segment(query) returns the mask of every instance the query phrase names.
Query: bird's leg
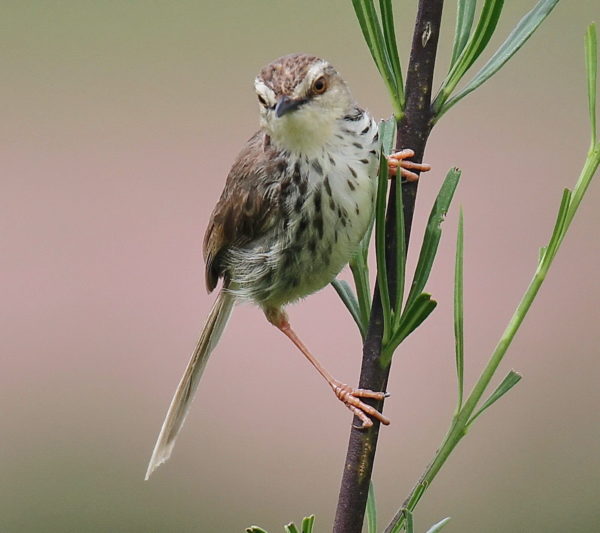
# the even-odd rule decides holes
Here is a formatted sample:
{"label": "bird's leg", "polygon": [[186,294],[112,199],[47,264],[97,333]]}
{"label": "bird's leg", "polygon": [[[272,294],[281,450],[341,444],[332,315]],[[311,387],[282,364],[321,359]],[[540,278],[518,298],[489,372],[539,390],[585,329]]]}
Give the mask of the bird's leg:
{"label": "bird's leg", "polygon": [[409,169],[417,170],[420,172],[424,172],[428,171],[432,168],[429,164],[421,163],[417,163],[405,160],[414,156],[414,151],[410,149],[405,149],[387,156],[389,176],[396,176],[398,168],[400,168],[400,175],[408,181],[416,181],[420,177],[415,173]]}
{"label": "bird's leg", "polygon": [[289,338],[300,350],[309,361],[325,379],[333,390],[338,399],[344,403],[362,422],[362,428],[367,428],[372,426],[373,422],[367,415],[377,419],[384,425],[388,425],[390,421],[374,408],[360,400],[360,398],[369,398],[379,400],[384,399],[387,395],[386,393],[373,391],[364,389],[355,389],[334,379],[329,373],[310,352],[292,329],[289,323],[287,315],[284,311],[278,308],[266,308],[265,314],[268,321],[275,326]]}

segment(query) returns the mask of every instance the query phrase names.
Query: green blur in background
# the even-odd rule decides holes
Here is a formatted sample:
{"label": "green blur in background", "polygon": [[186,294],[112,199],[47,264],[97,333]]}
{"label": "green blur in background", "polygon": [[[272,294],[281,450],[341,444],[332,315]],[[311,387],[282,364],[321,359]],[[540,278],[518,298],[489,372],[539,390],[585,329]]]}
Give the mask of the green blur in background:
{"label": "green blur in background", "polygon": [[[341,71],[359,102],[379,118],[391,114],[386,93],[362,39],[350,2],[4,1],[0,7],[0,226],[2,230],[0,332],[0,428],[0,532],[238,532],[255,522],[275,533],[287,522],[315,512],[317,532],[331,529],[351,419],[309,366],[255,308],[238,308],[209,366],[173,458],[146,483],[143,476],[162,418],[212,301],[203,288],[202,234],[235,154],[257,126],[257,108],[252,82],[260,67],[282,54],[301,51],[325,57]],[[541,28],[500,73],[444,116],[433,132],[425,157],[435,170],[422,178],[415,220],[417,243],[430,206],[448,167],[459,166],[464,172],[428,288],[441,304],[426,325],[403,344],[394,361],[386,411],[393,424],[382,432],[374,476],[380,519],[387,524],[440,443],[455,406],[454,351],[451,314],[454,245],[458,204],[465,210],[466,387],[477,377],[534,271],[539,246],[547,241],[563,188],[574,184],[589,145],[583,43],[586,26],[600,14],[597,0],[562,1]],[[478,422],[442,471],[416,512],[418,531],[446,516],[453,516],[445,532],[590,532],[600,530],[600,393],[599,264],[600,188],[593,183],[540,295],[506,359],[503,369],[516,368],[525,379]],[[298,332],[338,378],[355,384],[360,366],[360,335],[330,287],[289,310]],[[402,0],[396,10],[401,51],[408,51],[416,1]],[[453,36],[454,2],[448,0],[440,45],[438,79],[444,76]],[[495,42],[496,46],[534,2],[507,2]]]}

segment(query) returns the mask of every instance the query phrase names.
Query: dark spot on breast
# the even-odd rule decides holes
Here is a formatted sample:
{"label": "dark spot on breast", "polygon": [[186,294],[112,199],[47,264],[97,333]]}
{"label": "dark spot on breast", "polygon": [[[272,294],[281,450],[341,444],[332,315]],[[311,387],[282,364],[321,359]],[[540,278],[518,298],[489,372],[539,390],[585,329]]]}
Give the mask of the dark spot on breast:
{"label": "dark spot on breast", "polygon": [[277,164],[277,169],[280,173],[284,174],[287,169],[287,161],[283,159],[280,159]]}
{"label": "dark spot on breast", "polygon": [[323,175],[323,171],[322,167],[320,163],[317,159],[314,159],[311,164],[312,168],[320,175],[322,176]]}
{"label": "dark spot on breast", "polygon": [[346,227],[347,223],[346,221],[346,217],[341,217],[340,219],[343,227]]}
{"label": "dark spot on breast", "polygon": [[360,149],[364,148],[363,147],[363,145],[357,142],[353,142],[352,145],[357,148]]}
{"label": "dark spot on breast", "polygon": [[329,196],[332,196],[332,190],[329,182],[329,178],[327,176],[324,181],[324,185],[327,193]]}
{"label": "dark spot on breast", "polygon": [[316,214],[321,212],[321,208],[322,196],[321,190],[320,188],[315,191],[314,196],[314,202],[315,210]]}
{"label": "dark spot on breast", "polygon": [[334,232],[334,242],[337,243],[338,241],[338,233],[337,228]]}
{"label": "dark spot on breast", "polygon": [[340,134],[335,134],[335,138],[336,137],[341,140],[345,140],[345,137]]}
{"label": "dark spot on breast", "polygon": [[334,198],[330,198],[329,202],[329,206],[332,211],[335,211],[336,207],[336,205],[333,199]]}
{"label": "dark spot on breast", "polygon": [[324,230],[323,223],[323,219],[321,215],[320,214],[314,218],[313,224],[318,234],[320,239],[324,238],[323,237]]}
{"label": "dark spot on breast", "polygon": [[300,194],[305,195],[307,191],[308,185],[308,183],[306,179],[304,180],[302,180],[298,186],[298,191],[299,189]]}
{"label": "dark spot on breast", "polygon": [[300,169],[300,164],[297,160],[294,166],[293,177],[294,183],[296,183],[296,185],[299,185],[302,179]]}
{"label": "dark spot on breast", "polygon": [[371,124],[369,124],[359,133],[362,135],[366,134],[371,128]]}
{"label": "dark spot on breast", "polygon": [[351,191],[355,191],[356,187],[355,186],[349,178],[347,181],[348,187],[349,187]]}
{"label": "dark spot on breast", "polygon": [[356,178],[357,176],[357,174],[355,170],[349,165],[348,164],[348,168],[353,177]]}
{"label": "dark spot on breast", "polygon": [[373,155],[376,155],[377,154],[376,150],[370,150],[369,153]]}
{"label": "dark spot on breast", "polygon": [[303,216],[298,224],[296,232],[296,239],[299,239],[304,231],[306,231],[306,230],[308,226],[308,218],[305,216]]}
{"label": "dark spot on breast", "polygon": [[359,215],[360,214],[360,210],[358,205],[356,202],[355,206],[355,210],[357,215]]}
{"label": "dark spot on breast", "polygon": [[376,132],[373,138],[373,142],[379,141],[378,140],[379,136],[378,132]]}
{"label": "dark spot on breast", "polygon": [[301,212],[304,201],[304,199],[302,196],[298,196],[298,198],[297,198],[294,206],[294,210],[298,213],[300,213]]}
{"label": "dark spot on breast", "polygon": [[332,166],[336,166],[336,164],[334,159],[329,153],[328,156],[330,163]]}
{"label": "dark spot on breast", "polygon": [[361,159],[358,161],[364,164],[368,164],[369,162],[369,160],[367,159]]}

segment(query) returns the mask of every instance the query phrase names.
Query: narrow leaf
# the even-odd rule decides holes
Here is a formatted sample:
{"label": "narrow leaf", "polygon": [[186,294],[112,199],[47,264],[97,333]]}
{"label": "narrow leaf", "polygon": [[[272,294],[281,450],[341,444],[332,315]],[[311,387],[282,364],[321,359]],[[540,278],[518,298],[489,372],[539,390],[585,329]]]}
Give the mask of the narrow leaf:
{"label": "narrow leaf", "polygon": [[494,54],[466,86],[442,106],[437,107],[438,111],[436,119],[438,118],[449,109],[468,94],[480,86],[499,70],[523,45],[536,30],[560,0],[540,0],[532,10],[525,15]]}
{"label": "narrow leaf", "polygon": [[431,211],[425,232],[416,269],[408,299],[405,307],[408,308],[422,292],[429,277],[438,247],[441,236],[441,226],[453,197],[460,178],[461,172],[458,168],[454,168],[449,171],[439,192]]}
{"label": "narrow leaf", "polygon": [[454,65],[464,48],[469,38],[474,18],[476,4],[476,0],[458,0],[457,11],[457,16],[450,68]]}
{"label": "narrow leaf", "polygon": [[394,21],[392,4],[392,0],[379,0],[383,32],[384,42],[386,47],[387,53],[392,71],[394,75],[395,85],[401,105],[404,107],[405,100],[404,91],[404,85],[401,66],[398,51],[394,25]]}
{"label": "narrow leaf", "polygon": [[591,134],[591,150],[596,144],[597,135],[596,130],[596,97],[597,75],[597,66],[598,60],[597,53],[597,36],[595,23],[591,23],[587,30],[585,41],[586,73],[587,77],[588,101],[588,106],[590,118]]}
{"label": "narrow leaf", "polygon": [[436,301],[431,299],[430,294],[422,293],[414,302],[403,314],[398,328],[389,342],[385,344],[381,358],[381,363],[384,367],[389,365],[394,352],[398,345],[416,329],[433,311],[437,305]]}
{"label": "narrow leaf", "polygon": [[449,522],[451,518],[447,517],[445,518],[439,522],[433,525],[426,533],[437,533]]}
{"label": "narrow leaf", "polygon": [[523,377],[515,371],[511,370],[497,388],[484,403],[476,413],[471,417],[467,423],[467,426],[473,423],[474,420],[483,412],[497,401],[516,385]]}
{"label": "narrow leaf", "polygon": [[375,214],[375,234],[377,273],[378,286],[382,304],[384,323],[384,337],[391,334],[391,306],[389,292],[387,271],[385,225],[387,192],[388,182],[388,166],[386,157],[391,149],[395,127],[394,120],[380,122],[379,133],[382,142],[381,151]]}
{"label": "narrow leaf", "polygon": [[300,533],[294,523],[291,523],[283,527],[286,533]]}
{"label": "narrow leaf", "polygon": [[391,326],[391,308],[388,282],[386,252],[385,216],[388,181],[388,169],[387,160],[382,151],[380,158],[380,163],[376,203],[376,216],[375,227],[376,249],[377,277],[382,306],[384,322],[384,339],[390,334]]}
{"label": "narrow leaf", "polygon": [[302,522],[302,533],[312,533],[315,520],[315,516],[314,515],[310,515],[310,516],[304,518]]}
{"label": "narrow leaf", "polygon": [[372,481],[370,481],[367,501],[366,512],[367,529],[367,533],[377,533],[377,526],[376,505],[375,500],[374,487]]}
{"label": "narrow leaf", "polygon": [[544,255],[543,261],[547,263],[553,260],[566,232],[566,224],[571,202],[571,191],[568,189],[564,189],[563,194],[557,216],[552,235],[546,248],[546,252]]}
{"label": "narrow leaf", "polygon": [[400,180],[396,179],[395,186],[395,211],[396,253],[396,296],[393,309],[395,313],[394,330],[398,329],[401,316],[402,304],[404,298],[406,269],[406,260],[407,256],[405,228],[403,198],[403,189]]}
{"label": "narrow leaf", "polygon": [[461,208],[459,215],[458,232],[457,238],[455,268],[454,305],[454,319],[455,349],[456,365],[458,388],[458,411],[462,405],[464,386],[464,306],[463,283],[463,266],[464,244],[463,212]]}
{"label": "narrow leaf", "polygon": [[448,74],[433,105],[437,116],[444,105],[446,101],[454,90],[457,85],[488,44],[496,28],[504,4],[504,0],[485,0],[477,25],[464,48]]}
{"label": "narrow leaf", "polygon": [[334,279],[331,283],[340,298],[347,308],[358,327],[363,338],[365,337],[367,325],[363,322],[358,302],[349,284],[344,280]]}
{"label": "narrow leaf", "polygon": [[263,529],[258,526],[249,526],[251,527],[245,529],[246,533],[268,533],[267,531]]}
{"label": "narrow leaf", "polygon": [[364,37],[376,65],[391,96],[395,115],[401,116],[403,108],[395,82],[395,78],[387,52],[381,27],[372,0],[353,0],[352,3]]}

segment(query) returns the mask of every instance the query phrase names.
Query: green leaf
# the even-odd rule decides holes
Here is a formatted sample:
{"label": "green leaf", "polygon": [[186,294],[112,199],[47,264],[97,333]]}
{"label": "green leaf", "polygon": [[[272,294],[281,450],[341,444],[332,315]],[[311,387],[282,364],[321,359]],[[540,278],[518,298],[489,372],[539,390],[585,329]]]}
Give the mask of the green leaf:
{"label": "green leaf", "polygon": [[367,529],[367,533],[377,533],[377,524],[376,507],[374,489],[372,481],[370,481],[367,501],[366,512]]}
{"label": "green leaf", "polygon": [[464,240],[463,213],[461,208],[459,215],[455,265],[454,305],[454,317],[455,351],[456,365],[458,388],[458,411],[462,405],[464,387],[464,305],[463,272]]}
{"label": "green leaf", "polygon": [[523,45],[535,31],[557,4],[559,0],[540,0],[535,7],[522,18],[504,42],[482,68],[464,88],[446,102],[441,101],[436,103],[437,114],[436,120],[449,109],[468,94],[480,86],[499,70]]}
{"label": "green leaf", "polygon": [[315,520],[315,516],[314,515],[310,515],[310,516],[304,518],[302,522],[302,533],[312,533]]}
{"label": "green leaf", "polygon": [[473,423],[476,418],[497,401],[516,385],[523,377],[515,371],[511,370],[497,388],[484,403],[476,413],[471,417],[467,423],[468,426]]}
{"label": "green leaf", "polygon": [[363,338],[366,336],[367,324],[362,320],[359,304],[350,286],[346,281],[338,279],[334,279],[331,283],[338,295],[346,306],[359,329]]}
{"label": "green leaf", "polygon": [[394,75],[395,85],[400,103],[403,109],[405,104],[404,85],[401,66],[398,52],[396,36],[395,33],[392,0],[379,0],[383,31],[383,35],[389,61]]}
{"label": "green leaf", "polygon": [[585,55],[588,95],[588,106],[590,118],[591,134],[591,150],[596,144],[596,97],[597,75],[597,65],[598,61],[597,54],[597,41],[596,26],[593,22],[587,29],[585,41]]}
{"label": "green leaf", "polygon": [[447,517],[445,518],[439,522],[433,525],[426,533],[437,533],[449,522],[451,518]]}
{"label": "green leaf", "polygon": [[381,144],[381,149],[384,155],[389,155],[391,154],[395,139],[397,129],[396,128],[396,122],[393,117],[386,120],[381,120],[378,129],[379,137]]}
{"label": "green leaf", "polygon": [[394,333],[392,339],[384,345],[381,357],[381,363],[384,367],[389,365],[394,352],[398,345],[420,325],[431,313],[437,305],[436,301],[431,299],[430,294],[422,293],[414,302],[410,307],[405,310],[401,318],[398,329]]}
{"label": "green leaf", "polygon": [[283,527],[286,533],[300,533],[294,523],[291,523]]}
{"label": "green leaf", "polygon": [[435,99],[433,106],[436,114],[438,114],[446,101],[462,78],[468,70],[477,59],[488,44],[496,28],[504,4],[504,0],[485,0],[479,19],[477,26],[464,47],[460,55],[455,62],[442,85],[439,93]]}
{"label": "green leaf", "polygon": [[268,533],[267,531],[263,529],[258,526],[251,526],[248,528],[246,528],[246,533]]}
{"label": "green leaf", "polygon": [[571,191],[568,189],[564,189],[563,194],[558,212],[557,217],[549,243],[545,248],[545,253],[542,259],[541,263],[548,264],[553,260],[564,237],[567,228],[566,224],[571,202]]}
{"label": "green leaf", "polygon": [[395,221],[396,243],[396,296],[393,309],[395,313],[394,330],[398,329],[401,317],[402,304],[404,296],[406,269],[406,256],[407,258],[405,228],[403,198],[403,189],[400,180],[396,179],[395,184]]}
{"label": "green leaf", "polygon": [[376,65],[391,96],[395,116],[400,117],[403,113],[403,105],[399,96],[399,91],[396,85],[394,71],[388,56],[381,26],[372,0],[353,0],[352,3],[364,37]]}
{"label": "green leaf", "polygon": [[411,288],[405,307],[409,308],[417,297],[421,294],[429,277],[438,247],[441,236],[441,224],[445,217],[459,181],[461,172],[458,168],[454,168],[449,171],[439,192],[431,211],[425,232],[416,269]]}
{"label": "green leaf", "polygon": [[[367,260],[367,256],[359,253],[349,264],[352,273],[357,295],[360,318],[361,323],[365,328],[365,334],[366,332],[366,325],[368,324],[371,306],[370,286],[369,277],[369,270]],[[364,336],[362,329],[360,334]]]}
{"label": "green leaf", "polygon": [[471,30],[474,18],[476,4],[476,0],[458,0],[457,11],[457,15],[454,40],[450,65],[450,69],[454,65],[464,48],[468,40]]}
{"label": "green leaf", "polygon": [[385,219],[386,217],[386,205],[388,181],[388,167],[386,155],[388,155],[392,143],[395,130],[395,124],[391,121],[381,121],[379,128],[379,134],[382,142],[378,180],[375,215],[375,232],[377,275],[378,284],[382,305],[384,324],[384,338],[391,334],[391,319],[392,315],[388,283],[386,253]]}

